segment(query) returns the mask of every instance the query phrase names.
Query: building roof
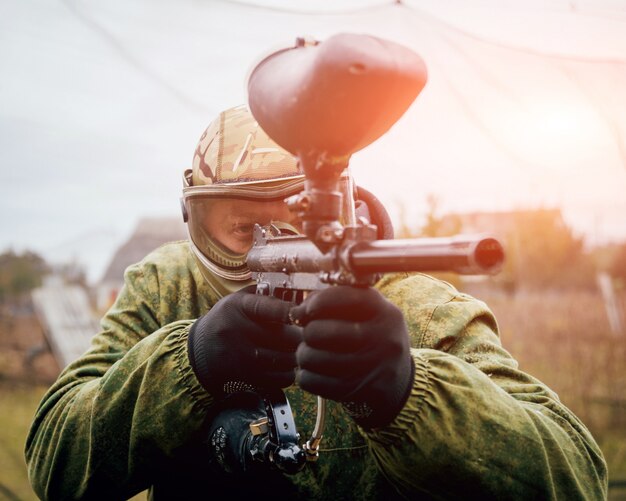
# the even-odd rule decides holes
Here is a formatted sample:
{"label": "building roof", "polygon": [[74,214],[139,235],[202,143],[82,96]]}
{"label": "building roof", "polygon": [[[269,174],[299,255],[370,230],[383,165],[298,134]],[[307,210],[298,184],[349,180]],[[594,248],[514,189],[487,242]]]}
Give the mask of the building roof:
{"label": "building roof", "polygon": [[150,252],[162,244],[187,238],[186,227],[181,217],[141,218],[130,237],[115,253],[100,282],[122,282],[124,272],[127,267],[141,260]]}
{"label": "building roof", "polygon": [[64,284],[62,278],[53,276],[46,281],[43,286],[32,291],[32,297],[36,315],[43,329],[53,354],[59,366],[64,367],[84,353],[88,349],[92,337],[98,330],[98,323],[92,314],[86,290],[80,286]]}

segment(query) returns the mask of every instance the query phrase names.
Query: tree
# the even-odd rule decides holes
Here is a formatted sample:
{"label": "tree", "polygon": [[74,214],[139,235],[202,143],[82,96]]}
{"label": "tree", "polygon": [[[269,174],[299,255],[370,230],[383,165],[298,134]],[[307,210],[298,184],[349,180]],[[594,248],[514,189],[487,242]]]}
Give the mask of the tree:
{"label": "tree", "polygon": [[8,250],[0,255],[0,302],[5,302],[11,300],[18,300],[33,289],[41,285],[42,279],[49,271],[49,267],[42,257],[31,251],[25,251],[21,254],[17,254],[12,250]]}
{"label": "tree", "polygon": [[518,212],[514,214],[514,225],[506,239],[508,270],[513,276],[514,281],[519,285],[534,288],[572,286],[593,286],[595,273],[592,260],[584,251],[584,239],[576,235],[564,221],[559,210],[553,209],[539,209]]}
{"label": "tree", "polygon": [[445,217],[440,215],[440,198],[436,195],[430,193],[427,197],[427,208],[426,221],[420,232],[419,236],[430,237],[438,237],[451,236],[460,232],[461,228],[461,222],[458,216],[452,215]]}
{"label": "tree", "polygon": [[[422,227],[416,231],[407,226],[404,208],[401,205],[399,231],[396,231],[397,238],[441,237],[451,236],[460,232],[461,226],[460,220],[457,215],[445,216],[441,216],[439,208],[440,204],[440,198],[434,194],[429,194],[426,199],[427,207],[426,220]],[[460,287],[461,281],[457,273],[450,272],[432,272],[430,274],[455,286]]]}

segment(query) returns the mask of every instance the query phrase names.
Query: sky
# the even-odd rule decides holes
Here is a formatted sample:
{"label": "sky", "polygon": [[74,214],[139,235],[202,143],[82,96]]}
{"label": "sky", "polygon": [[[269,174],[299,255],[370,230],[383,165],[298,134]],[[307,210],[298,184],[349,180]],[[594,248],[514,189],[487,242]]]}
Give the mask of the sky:
{"label": "sky", "polygon": [[429,194],[439,197],[441,212],[560,207],[568,224],[591,244],[626,240],[626,92],[626,3],[616,0],[565,1],[453,0],[394,1],[181,0],[57,0],[0,0],[0,249],[34,250],[53,262],[75,261],[85,266],[91,283],[98,280],[115,251],[143,216],[178,216],[182,171],[190,165],[199,135],[219,111],[246,102],[245,76],[265,53],[292,44],[296,37],[307,36],[321,40],[340,32],[369,34],[404,44],[424,58],[428,71],[427,87],[386,135],[353,156],[350,166],[357,183],[378,195],[396,220],[401,213],[416,229],[424,219]]}

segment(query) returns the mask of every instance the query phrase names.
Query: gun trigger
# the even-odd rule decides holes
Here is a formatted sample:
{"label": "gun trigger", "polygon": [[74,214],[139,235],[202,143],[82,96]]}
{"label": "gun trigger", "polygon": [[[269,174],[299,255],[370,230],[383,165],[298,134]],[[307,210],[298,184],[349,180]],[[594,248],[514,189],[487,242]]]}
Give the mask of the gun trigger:
{"label": "gun trigger", "polygon": [[301,326],[301,323],[299,318],[295,318],[293,315],[293,308],[289,309],[288,318],[291,324],[298,326]]}

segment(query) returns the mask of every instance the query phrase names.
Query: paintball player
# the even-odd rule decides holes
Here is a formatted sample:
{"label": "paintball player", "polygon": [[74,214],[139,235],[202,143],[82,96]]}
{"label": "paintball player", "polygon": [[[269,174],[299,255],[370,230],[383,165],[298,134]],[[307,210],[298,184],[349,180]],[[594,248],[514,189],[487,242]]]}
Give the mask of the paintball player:
{"label": "paintball player", "polygon": [[[254,294],[245,258],[252,244],[252,226],[274,223],[297,233],[300,224],[282,200],[302,190],[304,180],[295,158],[270,140],[244,105],[221,112],[202,135],[191,168],[184,173],[183,203],[190,239],[164,245],[125,271],[125,286],[101,323],[102,328],[84,355],[66,367],[39,405],[25,448],[30,480],[40,499],[125,499],[149,488],[151,499],[205,499],[219,495],[240,499],[374,499],[605,499],[608,473],[600,450],[587,429],[546,385],[521,370],[499,341],[496,319],[485,304],[428,275],[403,273],[386,275],[372,288],[333,286],[313,293],[297,306],[273,297]],[[256,388],[285,389],[299,429],[310,430],[314,424],[316,395],[328,399],[327,421],[319,459],[292,476],[266,466],[249,468],[214,457],[215,447],[208,438],[219,409],[233,408],[233,427],[238,421],[238,396],[253,395]]]}

